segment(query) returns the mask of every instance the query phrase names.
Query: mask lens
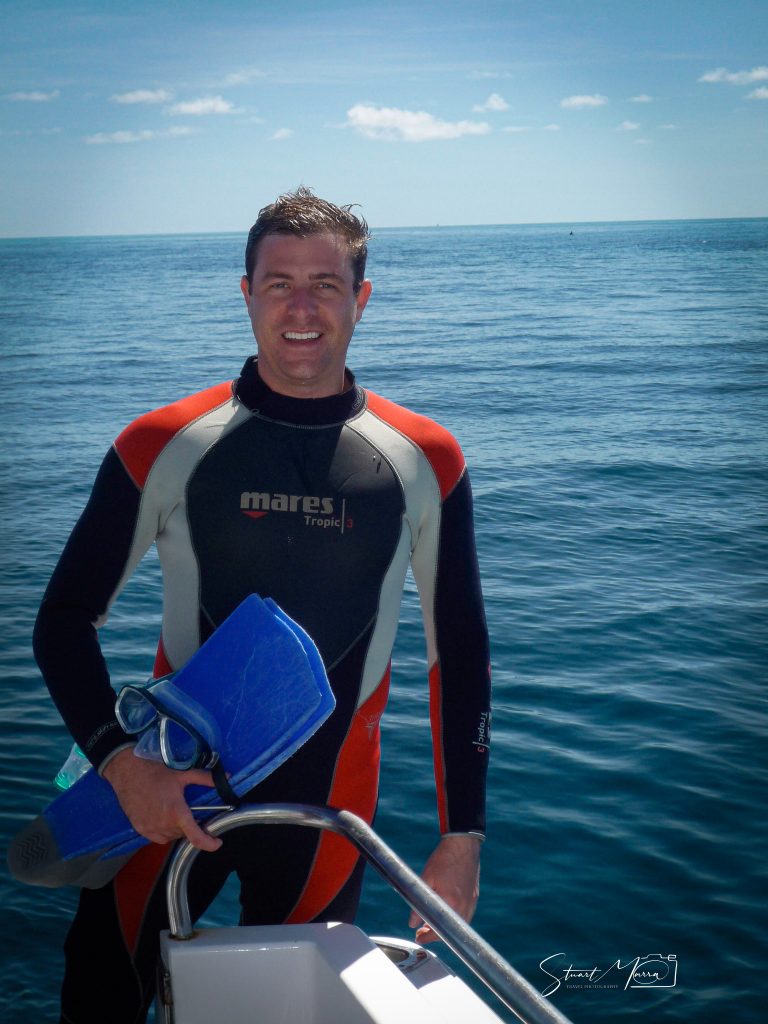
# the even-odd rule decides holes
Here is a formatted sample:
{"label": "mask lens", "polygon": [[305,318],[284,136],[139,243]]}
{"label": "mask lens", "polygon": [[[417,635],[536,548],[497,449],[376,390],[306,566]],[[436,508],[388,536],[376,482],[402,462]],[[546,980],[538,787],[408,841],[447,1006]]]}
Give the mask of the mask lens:
{"label": "mask lens", "polygon": [[179,770],[185,770],[195,765],[202,752],[199,738],[191,732],[181,723],[172,719],[163,717],[161,721],[160,732],[161,750],[163,760],[168,767]]}
{"label": "mask lens", "polygon": [[122,728],[129,734],[136,734],[147,728],[157,716],[157,712],[155,708],[140,689],[128,686],[122,689],[117,698],[115,710],[118,721]]}

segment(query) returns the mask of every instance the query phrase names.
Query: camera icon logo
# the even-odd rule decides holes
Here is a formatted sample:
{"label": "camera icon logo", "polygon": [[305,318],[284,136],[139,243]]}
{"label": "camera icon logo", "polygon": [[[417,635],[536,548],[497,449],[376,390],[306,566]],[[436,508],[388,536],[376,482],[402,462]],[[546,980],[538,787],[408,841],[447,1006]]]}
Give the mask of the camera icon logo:
{"label": "camera icon logo", "polygon": [[665,956],[658,954],[652,954],[639,958],[632,972],[630,988],[671,988],[676,986],[678,964],[676,955],[672,954]]}

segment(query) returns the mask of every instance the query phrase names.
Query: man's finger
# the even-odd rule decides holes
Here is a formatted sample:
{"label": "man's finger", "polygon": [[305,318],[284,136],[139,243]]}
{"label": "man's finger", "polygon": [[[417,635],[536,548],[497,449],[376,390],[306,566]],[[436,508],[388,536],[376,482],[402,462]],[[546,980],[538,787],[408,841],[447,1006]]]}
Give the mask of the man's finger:
{"label": "man's finger", "polygon": [[416,931],[415,940],[418,944],[424,945],[432,942],[439,941],[440,937],[428,925],[424,924]]}
{"label": "man's finger", "polygon": [[184,785],[197,785],[212,788],[215,786],[211,772],[205,771],[201,769],[191,769],[183,772],[184,780]]}
{"label": "man's finger", "polygon": [[201,850],[209,852],[213,852],[221,847],[222,843],[221,838],[212,836],[203,830],[195,821],[190,812],[179,821],[179,825],[185,837],[192,845]]}

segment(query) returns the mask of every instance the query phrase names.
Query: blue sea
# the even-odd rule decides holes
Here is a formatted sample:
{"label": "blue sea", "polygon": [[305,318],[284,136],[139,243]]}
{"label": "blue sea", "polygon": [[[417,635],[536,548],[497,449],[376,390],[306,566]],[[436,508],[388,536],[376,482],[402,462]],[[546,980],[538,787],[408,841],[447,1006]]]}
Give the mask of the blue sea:
{"label": "blue sea", "polygon": [[[463,444],[474,486],[478,544],[493,647],[494,729],[478,930],[576,1024],[634,1021],[756,1024],[765,1020],[766,710],[766,367],[768,363],[768,219],[376,230],[368,268],[375,291],[353,343],[349,362],[362,384],[447,425]],[[0,328],[4,392],[0,412],[2,513],[0,823],[2,845],[54,796],[52,779],[71,745],[31,656],[30,634],[41,594],[105,451],[118,431],[137,414],[236,374],[254,345],[239,289],[244,235],[220,235],[8,240],[0,242]],[[409,580],[394,658],[394,687],[384,729],[384,763],[378,829],[385,840],[419,870],[436,840],[424,653],[415,588]],[[77,893],[22,887],[0,871],[0,1018],[9,1021],[56,1021],[62,943]],[[156,560],[150,555],[123,594],[102,637],[116,685],[149,675],[160,622],[160,583]],[[408,936],[406,905],[370,876],[359,921],[374,933]],[[665,958],[666,975],[649,985],[632,988],[630,964],[654,954]],[[227,889],[205,923],[234,922],[237,912],[234,892]],[[569,966],[591,976],[564,977]]]}

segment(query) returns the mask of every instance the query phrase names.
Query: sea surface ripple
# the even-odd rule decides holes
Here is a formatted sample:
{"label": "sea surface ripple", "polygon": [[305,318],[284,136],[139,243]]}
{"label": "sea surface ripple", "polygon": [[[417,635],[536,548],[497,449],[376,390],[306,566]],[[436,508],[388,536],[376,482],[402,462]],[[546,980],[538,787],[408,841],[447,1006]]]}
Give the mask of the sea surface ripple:
{"label": "sea surface ripple", "polygon": [[[606,971],[601,983],[561,982],[551,999],[577,1024],[645,1020],[660,1024],[764,1021],[766,716],[766,415],[768,220],[746,220],[382,230],[374,233],[369,268],[376,289],[349,356],[361,383],[445,424],[458,436],[467,457],[475,496],[476,529],[493,648],[494,710],[489,809],[477,929],[541,990],[553,981],[540,964]],[[29,638],[42,591],[111,440],[134,415],[236,374],[253,345],[239,292],[243,237],[211,235],[0,241],[0,332],[4,370],[0,504],[6,555],[0,568],[3,669],[0,826],[4,843],[54,796],[51,781],[70,744],[32,659]],[[415,587],[409,579],[395,654],[392,697],[385,725],[379,832],[418,869],[436,841],[422,630]],[[5,921],[0,942],[3,1019],[55,1021],[63,939],[76,893],[23,888],[0,874]],[[150,556],[119,599],[103,639],[116,686],[148,675],[158,631],[161,588],[156,560]],[[374,933],[407,935],[407,909],[370,876],[360,922]],[[652,954],[676,958],[677,975],[646,989],[628,987],[627,963]],[[228,888],[205,923],[234,921],[237,896]]]}

